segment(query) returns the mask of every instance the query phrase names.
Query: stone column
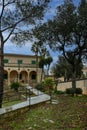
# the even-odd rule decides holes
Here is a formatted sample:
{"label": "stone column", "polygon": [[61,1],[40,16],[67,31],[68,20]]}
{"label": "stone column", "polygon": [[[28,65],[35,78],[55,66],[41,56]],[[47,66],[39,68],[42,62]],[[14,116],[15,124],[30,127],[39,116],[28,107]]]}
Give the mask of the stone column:
{"label": "stone column", "polygon": [[10,69],[8,69],[8,85],[10,85]]}
{"label": "stone column", "polygon": [[29,68],[28,70],[28,85],[29,83]]}
{"label": "stone column", "polygon": [[18,75],[17,79],[18,78],[17,80],[19,83],[20,79],[20,71],[18,71]]}

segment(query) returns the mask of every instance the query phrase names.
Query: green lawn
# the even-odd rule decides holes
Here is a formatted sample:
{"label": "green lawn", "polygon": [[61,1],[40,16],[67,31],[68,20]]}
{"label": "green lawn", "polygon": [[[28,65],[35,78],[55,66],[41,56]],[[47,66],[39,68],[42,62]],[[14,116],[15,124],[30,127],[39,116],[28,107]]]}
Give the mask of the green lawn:
{"label": "green lawn", "polygon": [[14,101],[10,101],[6,103],[3,102],[2,108],[3,106],[3,108],[6,107],[10,106],[23,102],[22,100],[18,99]]}
{"label": "green lawn", "polygon": [[87,130],[87,96],[84,96],[72,97],[60,95],[61,96],[56,95],[55,98],[57,100],[58,104],[51,104],[47,103],[34,108],[27,112],[23,114],[17,116],[10,120],[8,120],[9,118],[5,120],[4,119],[0,119],[0,130]]}

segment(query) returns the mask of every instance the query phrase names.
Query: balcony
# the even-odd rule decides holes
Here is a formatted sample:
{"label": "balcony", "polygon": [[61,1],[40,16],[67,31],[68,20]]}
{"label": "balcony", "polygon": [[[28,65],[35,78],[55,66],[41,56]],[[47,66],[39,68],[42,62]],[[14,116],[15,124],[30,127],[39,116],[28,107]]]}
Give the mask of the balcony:
{"label": "balcony", "polygon": [[22,68],[36,68],[37,65],[35,64],[28,64],[24,63],[20,64],[16,63],[4,63],[4,67],[8,67],[11,68],[9,67]]}

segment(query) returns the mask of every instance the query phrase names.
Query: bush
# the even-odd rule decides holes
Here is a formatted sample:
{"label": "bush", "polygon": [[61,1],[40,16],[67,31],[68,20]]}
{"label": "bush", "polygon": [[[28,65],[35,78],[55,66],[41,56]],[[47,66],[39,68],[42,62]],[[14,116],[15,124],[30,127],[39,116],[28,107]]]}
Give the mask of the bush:
{"label": "bush", "polygon": [[17,93],[18,91],[18,89],[20,85],[18,82],[13,82],[10,87],[12,88],[10,89],[14,89]]}
{"label": "bush", "polygon": [[53,89],[53,82],[51,78],[46,78],[44,82],[44,86],[48,89]]}
{"label": "bush", "polygon": [[37,89],[44,92],[45,91],[44,84],[43,82],[39,83],[34,87]]}
{"label": "bush", "polygon": [[76,88],[76,94],[82,94],[82,89],[80,88]]}
{"label": "bush", "polygon": [[66,94],[73,94],[73,89],[71,88],[67,88],[66,90]]}
{"label": "bush", "polygon": [[58,90],[54,90],[54,93],[57,94],[64,94],[66,92]]}
{"label": "bush", "polygon": [[[71,88],[67,88],[66,90],[66,94],[73,94],[73,89]],[[78,95],[78,94],[82,94],[82,89],[80,88],[76,88],[75,94]]]}

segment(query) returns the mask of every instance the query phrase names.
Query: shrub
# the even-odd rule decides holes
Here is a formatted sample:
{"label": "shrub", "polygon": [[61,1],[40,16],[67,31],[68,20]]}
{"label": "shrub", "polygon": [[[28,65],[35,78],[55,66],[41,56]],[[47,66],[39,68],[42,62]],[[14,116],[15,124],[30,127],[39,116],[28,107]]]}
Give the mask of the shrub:
{"label": "shrub", "polygon": [[80,88],[76,88],[76,94],[82,94],[82,89]]}
{"label": "shrub", "polygon": [[66,90],[66,94],[73,94],[73,89],[71,88],[67,88]]}
{"label": "shrub", "polygon": [[44,84],[43,82],[39,83],[34,87],[37,89],[44,92],[45,91]]}
{"label": "shrub", "polygon": [[10,89],[14,89],[17,93],[18,91],[18,89],[20,85],[18,82],[13,82],[10,87],[12,88]]}
{"label": "shrub", "polygon": [[53,89],[53,82],[51,78],[46,78],[44,82],[44,86],[48,89]]}
{"label": "shrub", "polygon": [[54,93],[57,94],[64,94],[66,92],[59,90],[55,90]]}
{"label": "shrub", "polygon": [[[73,89],[71,88],[67,88],[66,90],[66,94],[73,94]],[[82,94],[82,89],[80,88],[76,88],[75,94],[78,95],[78,94]]]}

